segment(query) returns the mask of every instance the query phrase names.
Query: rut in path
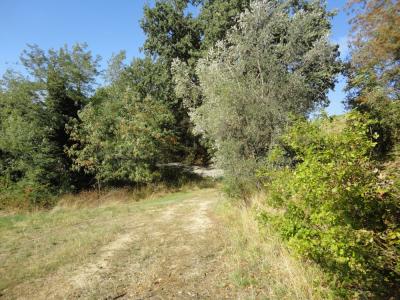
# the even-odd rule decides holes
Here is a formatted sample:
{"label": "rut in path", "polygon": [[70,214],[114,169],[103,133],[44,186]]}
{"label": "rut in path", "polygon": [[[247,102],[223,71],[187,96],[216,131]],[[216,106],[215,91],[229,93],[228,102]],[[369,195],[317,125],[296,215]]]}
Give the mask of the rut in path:
{"label": "rut in path", "polygon": [[213,213],[213,209],[221,197],[220,192],[215,189],[205,189],[182,201],[160,207],[150,208],[137,214],[130,224],[110,243],[97,249],[95,259],[81,266],[71,273],[49,278],[34,298],[51,299],[167,299],[230,299],[235,298],[229,284],[228,276],[223,263],[224,245],[218,231],[218,222]]}

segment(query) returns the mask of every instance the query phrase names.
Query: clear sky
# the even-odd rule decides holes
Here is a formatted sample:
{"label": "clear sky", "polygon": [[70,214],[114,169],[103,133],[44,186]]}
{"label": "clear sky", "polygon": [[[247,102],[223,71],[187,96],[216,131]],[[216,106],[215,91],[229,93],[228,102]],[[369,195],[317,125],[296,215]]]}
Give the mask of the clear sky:
{"label": "clear sky", "polygon": [[[143,55],[140,50],[145,38],[139,24],[142,14],[144,4],[152,1],[148,0],[0,0],[0,74],[4,73],[7,68],[20,69],[18,62],[21,51],[26,48],[26,44],[38,44],[42,49],[57,48],[66,44],[71,45],[77,42],[86,42],[93,53],[102,56],[104,65],[111,55],[122,50],[126,50],[128,59]],[[347,55],[348,18],[343,9],[346,0],[328,0],[328,6],[330,10],[337,9],[339,14],[333,19],[333,29],[331,39],[340,45],[343,58]],[[345,83],[341,77],[335,90],[329,93],[331,104],[328,109],[329,114],[341,114],[344,109],[341,102],[344,98],[343,88]]]}

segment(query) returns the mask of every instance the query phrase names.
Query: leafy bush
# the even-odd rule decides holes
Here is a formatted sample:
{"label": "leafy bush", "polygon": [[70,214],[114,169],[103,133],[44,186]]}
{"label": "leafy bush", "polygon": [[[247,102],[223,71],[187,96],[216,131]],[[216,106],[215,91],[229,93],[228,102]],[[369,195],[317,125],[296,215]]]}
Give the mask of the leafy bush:
{"label": "leafy bush", "polygon": [[362,112],[366,112],[372,116],[377,121],[374,125],[374,129],[379,135],[377,147],[375,149],[375,153],[379,159],[385,159],[393,154],[394,151],[398,150],[397,148],[400,141],[400,101],[393,101],[389,99],[379,91],[374,91],[369,94],[368,101],[358,104],[357,109]]}
{"label": "leafy bush", "polygon": [[358,113],[353,112],[347,115],[345,125],[339,131],[333,120],[323,117],[312,122],[304,121],[297,121],[282,139],[281,143],[271,152],[267,166],[258,173],[264,179],[268,194],[267,200],[270,205],[283,209],[283,213],[274,215],[264,212],[261,219],[274,223],[282,235],[296,252],[317,262],[327,270],[339,278],[343,291],[353,291],[352,297],[359,297],[399,296],[400,272],[400,193],[395,183],[390,177],[379,170],[379,165],[373,160],[371,155],[376,145],[377,135],[369,130],[376,122]]}

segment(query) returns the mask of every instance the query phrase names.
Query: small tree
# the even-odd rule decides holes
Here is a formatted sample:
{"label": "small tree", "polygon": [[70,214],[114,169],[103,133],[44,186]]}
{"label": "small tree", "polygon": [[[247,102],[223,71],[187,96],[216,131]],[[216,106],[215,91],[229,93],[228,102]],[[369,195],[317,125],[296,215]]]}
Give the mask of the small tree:
{"label": "small tree", "polygon": [[380,132],[378,154],[384,154],[389,153],[400,139],[400,53],[400,2],[387,0],[350,0],[349,5],[354,11],[355,15],[352,20],[352,32],[351,39],[352,45],[351,58],[348,70],[348,92],[347,103],[349,107],[356,108],[361,111],[367,111],[379,121],[374,128]]}

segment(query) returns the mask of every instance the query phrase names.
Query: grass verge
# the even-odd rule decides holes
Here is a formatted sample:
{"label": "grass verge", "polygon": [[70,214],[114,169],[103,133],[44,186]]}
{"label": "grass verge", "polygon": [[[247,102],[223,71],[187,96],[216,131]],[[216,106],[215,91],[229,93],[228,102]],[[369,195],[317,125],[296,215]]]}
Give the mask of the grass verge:
{"label": "grass verge", "polygon": [[216,211],[223,219],[225,231],[223,235],[226,239],[227,251],[227,264],[230,269],[232,282],[246,295],[240,298],[249,299],[249,294],[251,299],[302,299],[306,300],[315,299],[331,299],[335,298],[333,291],[329,287],[329,281],[327,277],[315,264],[295,258],[285,246],[283,242],[269,226],[260,226],[257,220],[257,212],[262,202],[263,196],[259,195],[253,198],[251,207],[240,207],[227,201],[220,204]]}

